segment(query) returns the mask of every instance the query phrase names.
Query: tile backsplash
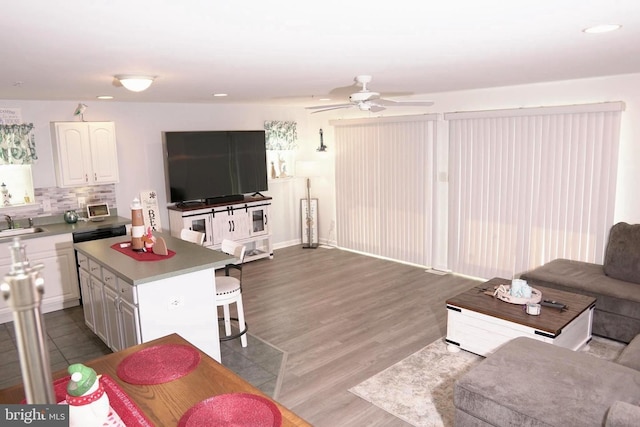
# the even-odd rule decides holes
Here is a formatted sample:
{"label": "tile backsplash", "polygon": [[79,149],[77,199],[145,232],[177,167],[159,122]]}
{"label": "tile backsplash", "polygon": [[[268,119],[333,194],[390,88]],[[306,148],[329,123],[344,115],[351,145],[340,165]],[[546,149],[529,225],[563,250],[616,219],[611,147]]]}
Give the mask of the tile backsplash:
{"label": "tile backsplash", "polygon": [[115,184],[95,185],[94,186],[65,188],[52,187],[34,188],[35,203],[31,205],[23,205],[12,208],[12,206],[5,207],[0,210],[0,214],[6,214],[18,217],[43,217],[48,216],[61,215],[68,210],[77,210],[83,217],[85,213],[85,206],[79,206],[78,198],[84,198],[85,204],[102,203],[107,202],[110,208],[115,208],[116,204],[115,189]]}

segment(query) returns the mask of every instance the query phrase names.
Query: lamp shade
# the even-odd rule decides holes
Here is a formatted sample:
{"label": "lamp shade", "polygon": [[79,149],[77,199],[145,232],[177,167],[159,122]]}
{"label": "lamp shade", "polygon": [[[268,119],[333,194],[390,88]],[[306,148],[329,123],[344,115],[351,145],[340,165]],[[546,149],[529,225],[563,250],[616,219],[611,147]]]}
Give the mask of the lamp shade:
{"label": "lamp shade", "polygon": [[318,169],[318,163],[314,161],[296,161],[296,175],[303,177],[315,177],[319,176]]}
{"label": "lamp shade", "polygon": [[115,78],[127,89],[134,92],[140,92],[145,90],[150,87],[153,82],[155,78],[154,76],[130,75],[116,75]]}

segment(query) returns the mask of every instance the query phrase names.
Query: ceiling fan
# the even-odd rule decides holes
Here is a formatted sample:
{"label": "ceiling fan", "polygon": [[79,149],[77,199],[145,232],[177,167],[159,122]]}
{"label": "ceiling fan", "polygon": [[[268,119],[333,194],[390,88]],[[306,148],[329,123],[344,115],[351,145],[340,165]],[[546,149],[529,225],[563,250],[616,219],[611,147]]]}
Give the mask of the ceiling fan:
{"label": "ceiling fan", "polygon": [[399,101],[382,98],[379,92],[370,91],[366,85],[371,82],[373,76],[365,75],[359,75],[354,78],[355,82],[362,87],[359,91],[352,93],[349,97],[349,103],[308,107],[305,109],[316,110],[311,113],[316,113],[330,110],[357,107],[362,111],[378,112],[386,109],[386,107],[401,106],[429,106],[433,105],[433,101]]}

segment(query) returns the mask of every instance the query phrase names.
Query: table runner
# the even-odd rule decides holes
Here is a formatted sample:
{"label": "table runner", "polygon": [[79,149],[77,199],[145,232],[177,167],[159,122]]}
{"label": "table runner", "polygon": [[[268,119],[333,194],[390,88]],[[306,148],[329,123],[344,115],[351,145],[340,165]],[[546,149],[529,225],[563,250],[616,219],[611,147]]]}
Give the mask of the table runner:
{"label": "table runner", "polygon": [[[111,245],[111,248],[132,258],[138,261],[158,261],[168,259],[175,255],[175,251],[169,250],[167,255],[159,255],[152,252],[140,252],[134,251],[131,247],[130,242],[126,242],[122,242]],[[130,244],[125,247],[121,247],[122,244]]]}

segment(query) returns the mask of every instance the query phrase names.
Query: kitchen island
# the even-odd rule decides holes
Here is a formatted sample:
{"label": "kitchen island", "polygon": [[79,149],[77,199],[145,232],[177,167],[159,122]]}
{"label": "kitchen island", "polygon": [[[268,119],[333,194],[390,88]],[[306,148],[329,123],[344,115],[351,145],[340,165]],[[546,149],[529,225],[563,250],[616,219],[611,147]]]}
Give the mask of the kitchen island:
{"label": "kitchen island", "polygon": [[167,247],[175,255],[154,261],[140,261],[113,248],[117,244],[130,242],[128,235],[73,244],[78,256],[79,272],[86,324],[115,351],[174,333],[178,333],[217,361],[221,361],[219,339],[217,311],[215,301],[215,270],[235,260],[232,256],[187,242],[164,233],[155,233],[156,237],[161,237],[165,240]]}

